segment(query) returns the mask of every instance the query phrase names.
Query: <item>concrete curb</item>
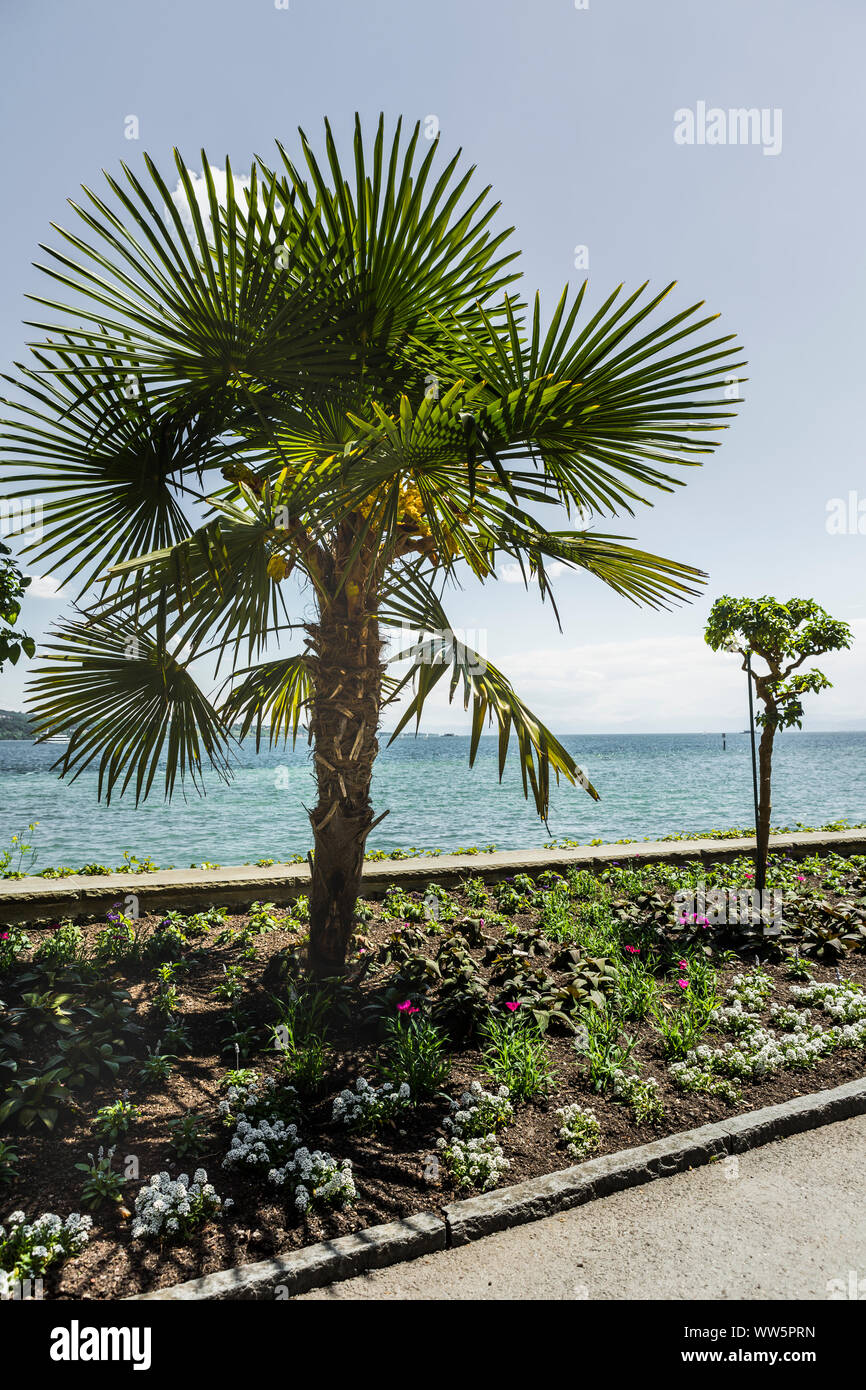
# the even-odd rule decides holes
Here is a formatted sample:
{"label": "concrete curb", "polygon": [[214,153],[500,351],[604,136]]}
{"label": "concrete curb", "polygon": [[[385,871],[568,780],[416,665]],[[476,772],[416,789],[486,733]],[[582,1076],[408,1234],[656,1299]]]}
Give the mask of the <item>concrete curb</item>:
{"label": "concrete curb", "polygon": [[136,1295],[122,1301],[171,1301],[285,1299],[312,1289],[446,1248],[446,1226],[443,1220],[429,1213],[421,1213],[400,1221],[381,1225],[293,1252],[275,1259],[237,1267],[149,1293]]}
{"label": "concrete curb", "polygon": [[[17,880],[0,880],[0,924],[35,923],[72,917],[82,920],[104,916],[111,906],[134,894],[140,915],[170,909],[193,911],[216,905],[245,910],[255,900],[287,904],[309,888],[309,867],[305,864],[269,867],[241,866],[209,870],[162,870],[144,874],[125,873],[91,877],[76,875],[57,881],[32,876]],[[369,897],[381,896],[392,882],[411,892],[435,881],[449,888],[468,876],[491,880],[523,872],[537,874],[545,870],[565,871],[576,866],[596,871],[613,863],[679,863],[700,858],[704,863],[723,862],[754,851],[755,840],[743,837],[729,840],[647,841],[619,845],[583,846],[569,850],[527,850],[459,855],[425,856],[402,860],[367,861],[363,871],[363,894]],[[866,832],[853,831],[773,835],[770,852],[800,857],[817,853],[866,854]]]}
{"label": "concrete curb", "polygon": [[239,1267],[125,1300],[231,1300],[288,1297],[426,1254],[463,1245],[502,1230],[534,1221],[625,1189],[706,1164],[725,1155],[745,1152],[776,1140],[866,1113],[866,1077],[837,1087],[687,1131],[446,1206],[443,1220],[428,1212],[306,1248],[272,1260]]}

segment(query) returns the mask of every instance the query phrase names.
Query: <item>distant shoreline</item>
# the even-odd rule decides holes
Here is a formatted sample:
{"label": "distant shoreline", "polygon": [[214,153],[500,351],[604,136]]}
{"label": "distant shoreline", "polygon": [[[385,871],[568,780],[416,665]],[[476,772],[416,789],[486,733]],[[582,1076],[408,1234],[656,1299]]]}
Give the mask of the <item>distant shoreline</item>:
{"label": "distant shoreline", "polygon": [[[736,729],[714,730],[681,731],[675,730],[653,731],[593,732],[588,731],[554,732],[557,739],[595,739],[698,738],[747,737],[749,730]],[[10,712],[0,711],[0,743],[29,743],[33,746],[41,746],[28,727],[12,732],[5,726],[2,715]],[[781,730],[786,735],[831,735],[848,736],[866,734],[866,728],[840,729],[813,728]],[[450,738],[470,738],[470,734],[462,731],[421,730],[418,735],[404,732],[399,735],[399,739]],[[43,743],[68,741],[68,735],[55,735]],[[481,738],[498,739],[498,732],[483,732]],[[382,730],[378,733],[381,740],[391,739],[391,731]],[[245,741],[254,742],[254,735],[248,734]],[[298,746],[305,742],[299,735]],[[263,739],[263,750],[269,745]]]}

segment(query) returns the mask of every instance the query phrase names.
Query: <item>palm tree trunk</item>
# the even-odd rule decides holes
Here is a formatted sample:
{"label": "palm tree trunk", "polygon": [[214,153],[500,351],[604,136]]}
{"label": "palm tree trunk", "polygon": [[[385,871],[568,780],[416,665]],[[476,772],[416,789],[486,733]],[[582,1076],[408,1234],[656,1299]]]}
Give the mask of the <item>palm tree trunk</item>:
{"label": "palm tree trunk", "polygon": [[378,622],[370,615],[369,606],[348,596],[345,591],[321,614],[319,623],[308,627],[315,662],[315,693],[310,724],[319,800],[310,815],[314,839],[310,916],[309,966],[319,976],[340,973],[344,967],[348,943],[352,934],[367,837],[374,819],[370,791],[373,764],[378,752],[377,731],[381,707],[382,665]]}

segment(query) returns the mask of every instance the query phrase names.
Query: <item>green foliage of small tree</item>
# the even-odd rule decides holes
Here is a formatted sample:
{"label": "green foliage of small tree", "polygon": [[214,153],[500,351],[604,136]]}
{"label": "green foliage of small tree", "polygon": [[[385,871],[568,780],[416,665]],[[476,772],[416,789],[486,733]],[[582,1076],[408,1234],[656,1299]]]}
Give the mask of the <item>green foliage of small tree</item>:
{"label": "green foliage of small tree", "polygon": [[21,609],[21,599],[30,582],[29,578],[22,575],[11,555],[10,548],[0,541],[0,672],[7,660],[14,666],[18,661],[22,651],[30,658],[35,654],[35,641],[24,632],[15,628]]}
{"label": "green foliage of small tree", "polygon": [[[756,835],[756,886],[762,890],[765,880],[772,808],[771,797],[772,750],[776,730],[802,726],[804,696],[829,688],[832,684],[819,669],[799,670],[805,661],[827,652],[850,647],[854,638],[847,623],[833,618],[813,600],[793,598],[784,603],[768,595],[758,599],[721,597],[713,605],[704,637],[711,649],[739,653],[754,685],[755,697],[764,706],[754,716],[762,731],[759,747],[759,790]],[[763,673],[752,668],[751,657],[761,658],[768,669]]]}

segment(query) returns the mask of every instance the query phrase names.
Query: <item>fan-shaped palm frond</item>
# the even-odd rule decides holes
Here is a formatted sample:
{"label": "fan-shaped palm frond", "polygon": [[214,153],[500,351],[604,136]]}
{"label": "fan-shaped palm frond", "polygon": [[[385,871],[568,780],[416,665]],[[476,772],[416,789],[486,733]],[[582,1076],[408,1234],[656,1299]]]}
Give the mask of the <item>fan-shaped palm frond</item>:
{"label": "fan-shaped palm frond", "polygon": [[109,800],[118,783],[122,795],[134,780],[136,803],[150,792],[161,758],[165,760],[164,791],[170,797],[178,776],[201,786],[204,757],[224,780],[229,773],[229,742],[221,720],[184,665],[166,650],[160,638],[130,619],[68,620],[57,627],[55,639],[40,645],[42,660],[28,684],[29,705],[39,740],[55,734],[68,734],[69,744],[54,766],[74,779],[98,759],[99,795]]}
{"label": "fan-shaped palm frond", "polygon": [[260,748],[264,722],[268,721],[270,746],[281,738],[287,743],[290,733],[294,745],[304,711],[308,707],[314,692],[310,660],[306,655],[300,654],[271,661],[236,674],[244,678],[232,689],[221,708],[222,717],[230,724],[240,719],[239,739],[243,739],[255,723],[256,747]]}

